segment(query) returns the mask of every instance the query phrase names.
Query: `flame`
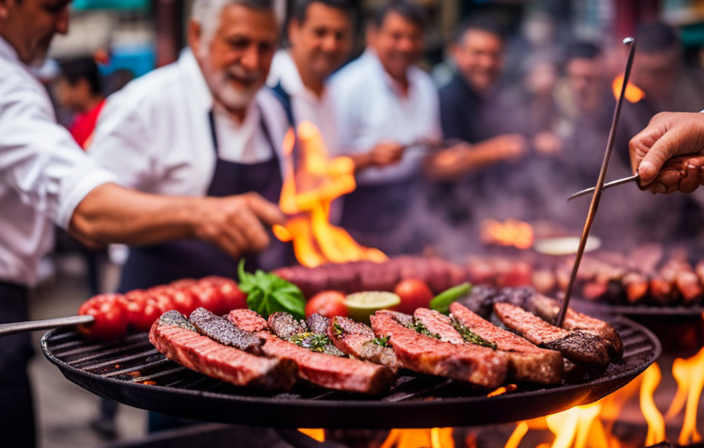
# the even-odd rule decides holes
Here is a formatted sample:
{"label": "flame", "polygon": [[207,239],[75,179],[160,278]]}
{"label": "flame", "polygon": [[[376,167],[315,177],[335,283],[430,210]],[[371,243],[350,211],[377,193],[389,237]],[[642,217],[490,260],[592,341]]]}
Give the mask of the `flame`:
{"label": "flame", "polygon": [[455,446],[452,434],[452,428],[433,428],[431,429],[393,429],[380,448],[454,448]]}
{"label": "flame", "polygon": [[693,443],[700,442],[702,439],[696,428],[697,410],[699,400],[704,384],[704,347],[695,356],[686,359],[677,358],[673,363],[672,372],[678,386],[676,394],[666,414],[665,418],[670,419],[679,413],[686,404],[684,422],[682,429],[679,436],[678,443],[682,445],[686,445]]}
{"label": "flame", "polygon": [[528,223],[512,219],[507,220],[503,223],[496,220],[491,219],[483,222],[480,231],[480,237],[485,243],[511,247],[512,246],[521,249],[528,249],[533,246],[534,238],[533,228]]}
{"label": "flame", "polygon": [[324,429],[311,429],[299,428],[298,431],[321,443],[325,442],[325,433]]}
{"label": "flame", "polygon": [[643,382],[640,395],[640,405],[644,416],[648,424],[648,432],[646,438],[646,445],[648,446],[657,444],[665,440],[665,423],[662,415],[654,404],[653,395],[655,390],[659,384],[662,376],[659,366],[653,363],[643,374]]}
{"label": "flame", "polygon": [[309,122],[303,122],[298,127],[298,143],[300,162],[300,169],[296,172],[292,158],[297,139],[291,129],[284,138],[283,150],[285,157],[285,175],[279,203],[281,210],[290,216],[285,226],[274,226],[273,232],[278,239],[285,242],[292,241],[297,260],[304,266],[315,267],[325,263],[340,263],[363,260],[382,262],[388,259],[380,250],[361,246],[343,229],[329,223],[330,207],[333,200],[356,189],[356,182],[354,176],[355,164],[350,158],[342,157],[329,160],[322,137],[316,126]]}
{"label": "flame", "polygon": [[[641,89],[629,82],[630,83],[626,86],[625,97],[626,100],[632,103],[637,103],[645,97],[645,93]],[[624,75],[618,75],[614,80],[612,86],[614,96],[617,100],[620,96],[624,81]]]}

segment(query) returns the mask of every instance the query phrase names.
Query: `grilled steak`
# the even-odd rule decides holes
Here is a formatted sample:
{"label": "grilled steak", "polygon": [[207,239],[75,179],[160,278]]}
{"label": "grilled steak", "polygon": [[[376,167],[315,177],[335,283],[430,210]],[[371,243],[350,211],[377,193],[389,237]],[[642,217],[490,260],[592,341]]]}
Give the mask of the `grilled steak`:
{"label": "grilled steak", "polygon": [[363,360],[386,366],[396,373],[401,366],[392,348],[383,343],[384,341],[375,338],[373,330],[365,324],[356,322],[348,318],[338,316],[333,318],[328,329],[328,335],[336,347],[343,352]]}
{"label": "grilled steak", "polygon": [[610,361],[607,349],[601,337],[578,331],[569,331],[549,324],[540,318],[516,306],[505,303],[496,303],[494,306],[496,315],[508,328],[540,347],[558,351],[566,358],[578,365],[599,366],[607,366]]}
{"label": "grilled steak", "polygon": [[237,328],[225,318],[216,315],[202,307],[192,311],[189,319],[199,333],[212,339],[224,345],[231,346],[254,354],[261,355],[261,351],[260,347],[265,342],[260,338]]}
{"label": "grilled steak", "polygon": [[151,343],[168,358],[187,368],[236,385],[277,390],[289,390],[294,385],[297,375],[297,369],[295,363],[289,360],[260,357],[221,344],[197,333],[196,329],[185,317],[176,311],[169,311],[161,316],[152,326],[149,336]]}
{"label": "grilled steak", "polygon": [[[330,322],[324,316],[317,314],[310,317],[307,321],[297,320],[290,314],[283,312],[277,312],[269,316],[268,323],[274,334],[283,339],[310,350],[336,356],[344,357],[346,355],[334,346],[327,335],[327,326]],[[312,331],[309,326],[308,322],[315,326],[317,331]]]}
{"label": "grilled steak", "polygon": [[371,317],[372,328],[378,337],[388,337],[389,341],[402,365],[408,369],[423,373],[442,376],[471,383],[488,388],[498,387],[505,379],[508,368],[508,363],[506,355],[481,346],[467,345],[457,346],[419,333],[413,329],[407,327],[402,324],[403,316],[391,311],[379,311]]}
{"label": "grilled steak", "polygon": [[465,340],[463,337],[453,326],[450,318],[436,311],[425,308],[418,308],[414,313],[414,318],[423,325],[428,332],[432,334],[437,335],[440,341],[447,342],[457,345],[461,345],[465,344]]}
{"label": "grilled steak", "polygon": [[449,306],[455,322],[486,341],[495,344],[497,349],[504,351],[507,355],[509,360],[509,376],[518,381],[524,381],[545,384],[555,384],[561,381],[563,374],[563,357],[559,352],[540,348],[519,336],[497,327],[458,303],[454,303]]}
{"label": "grilled steak", "polygon": [[[568,307],[563,324],[563,328],[573,331],[592,334],[601,338],[608,351],[612,361],[617,361],[621,359],[623,355],[623,345],[620,337],[613,327],[606,323],[598,319],[579,313]],[[544,296],[537,295],[532,301],[532,307],[540,317],[549,322],[554,322],[559,311],[560,306],[557,301]]]}
{"label": "grilled steak", "polygon": [[298,367],[298,373],[300,377],[312,383],[326,388],[371,394],[379,394],[388,390],[392,383],[394,375],[391,370],[386,367],[354,359],[336,357],[320,353],[316,353],[280,338],[268,331],[268,325],[262,317],[250,310],[240,309],[231,311],[226,318],[241,330],[252,332],[266,340],[261,350],[268,356],[295,361]]}

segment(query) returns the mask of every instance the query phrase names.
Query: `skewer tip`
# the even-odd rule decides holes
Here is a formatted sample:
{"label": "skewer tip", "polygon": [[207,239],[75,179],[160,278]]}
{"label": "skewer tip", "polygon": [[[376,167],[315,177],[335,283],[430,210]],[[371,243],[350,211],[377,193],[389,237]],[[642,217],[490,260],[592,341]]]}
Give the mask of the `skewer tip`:
{"label": "skewer tip", "polygon": [[623,42],[624,45],[630,45],[634,42],[634,38],[630,37],[628,37],[624,39]]}

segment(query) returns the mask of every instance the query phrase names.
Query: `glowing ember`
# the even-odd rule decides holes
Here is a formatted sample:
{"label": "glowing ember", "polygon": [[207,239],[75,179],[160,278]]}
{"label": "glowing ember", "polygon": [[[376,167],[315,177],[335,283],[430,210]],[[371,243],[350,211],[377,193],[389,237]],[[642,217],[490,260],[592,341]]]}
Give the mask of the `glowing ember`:
{"label": "glowing ember", "polygon": [[693,357],[686,359],[676,359],[673,364],[672,373],[678,385],[676,394],[666,414],[666,419],[670,419],[679,413],[686,403],[684,423],[678,440],[678,444],[685,445],[692,443],[700,442],[702,439],[696,428],[697,409],[701,393],[704,386],[704,347]]}
{"label": "glowing ember", "polygon": [[488,396],[486,397],[491,397],[501,395],[506,393],[515,391],[517,389],[517,385],[515,384],[508,384],[510,385],[500,387],[486,395]]}
{"label": "glowing ember", "polygon": [[302,429],[298,429],[298,431],[304,434],[317,441],[318,442],[325,442],[325,433],[324,429],[306,429],[300,428]]}
{"label": "glowing ember", "polygon": [[365,260],[382,262],[388,259],[380,250],[361,246],[344,230],[329,223],[330,206],[334,199],[351,192],[356,188],[354,173],[355,166],[353,161],[345,156],[330,160],[321,136],[316,126],[306,121],[298,126],[298,161],[299,169],[295,170],[292,157],[296,139],[292,131],[288,133],[284,141],[285,169],[285,178],[279,203],[280,207],[289,217],[286,226],[274,226],[274,235],[283,242],[292,241],[297,260],[304,266],[313,267],[329,262],[336,263]]}
{"label": "glowing ember", "polygon": [[455,446],[452,434],[452,428],[433,428],[431,429],[393,429],[380,448],[454,448]]}
{"label": "glowing ember", "polygon": [[646,445],[649,446],[659,443],[665,440],[665,426],[664,419],[654,403],[653,394],[660,382],[661,378],[661,372],[658,364],[653,364],[643,373],[643,381],[640,396],[640,405],[644,416],[648,424],[648,431],[646,439]]}
{"label": "glowing ember", "polygon": [[504,223],[494,220],[487,220],[482,223],[480,234],[481,240],[487,244],[492,244],[523,249],[528,249],[532,247],[534,240],[534,234],[533,229],[528,223],[512,219],[508,219]]}
{"label": "glowing ember", "polygon": [[[630,83],[626,86],[625,99],[632,103],[637,103],[645,97],[645,93],[641,89]],[[614,97],[618,99],[620,95],[623,85],[624,79],[624,75],[618,75],[614,80],[612,85]]]}

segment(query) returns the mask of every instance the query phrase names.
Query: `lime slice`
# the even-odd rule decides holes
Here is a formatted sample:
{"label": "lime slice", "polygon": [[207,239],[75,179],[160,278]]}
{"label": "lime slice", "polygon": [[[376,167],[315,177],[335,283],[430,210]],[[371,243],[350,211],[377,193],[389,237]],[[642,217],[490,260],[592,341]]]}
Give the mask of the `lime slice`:
{"label": "lime slice", "polygon": [[373,292],[363,292],[351,294],[346,297],[345,304],[348,307],[349,317],[356,321],[369,324],[369,316],[378,310],[390,308],[399,305],[401,301],[399,296],[393,293],[372,291]]}

